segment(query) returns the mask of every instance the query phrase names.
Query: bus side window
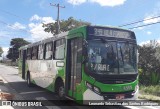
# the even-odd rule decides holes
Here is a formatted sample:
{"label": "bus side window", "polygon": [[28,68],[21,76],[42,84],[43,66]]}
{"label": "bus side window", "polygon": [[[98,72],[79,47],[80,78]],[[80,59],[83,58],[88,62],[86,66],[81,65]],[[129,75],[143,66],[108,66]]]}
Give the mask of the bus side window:
{"label": "bus side window", "polygon": [[37,55],[38,51],[37,46],[33,46],[35,47],[32,47],[32,60],[36,60],[37,59]]}
{"label": "bus side window", "polygon": [[27,60],[30,60],[31,58],[31,48],[27,48]]}
{"label": "bus side window", "polygon": [[48,42],[50,43],[46,43],[45,46],[45,59],[52,59],[52,42]]}
{"label": "bus side window", "polygon": [[65,39],[62,39],[55,41],[55,59],[64,59],[65,49]]}
{"label": "bus side window", "polygon": [[44,45],[42,44],[38,46],[38,59],[41,60],[43,59],[44,49]]}

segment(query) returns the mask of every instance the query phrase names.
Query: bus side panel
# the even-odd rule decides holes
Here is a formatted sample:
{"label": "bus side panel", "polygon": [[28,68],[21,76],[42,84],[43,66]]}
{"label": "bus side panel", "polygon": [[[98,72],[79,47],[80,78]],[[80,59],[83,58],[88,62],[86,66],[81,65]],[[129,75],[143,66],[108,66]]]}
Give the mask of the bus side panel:
{"label": "bus side panel", "polygon": [[56,79],[58,76],[63,77],[64,75],[64,68],[62,67],[58,67],[56,66],[57,62],[57,60],[29,60],[27,61],[30,73],[31,78],[31,82],[43,88],[47,89],[51,91],[54,91],[54,83]]}

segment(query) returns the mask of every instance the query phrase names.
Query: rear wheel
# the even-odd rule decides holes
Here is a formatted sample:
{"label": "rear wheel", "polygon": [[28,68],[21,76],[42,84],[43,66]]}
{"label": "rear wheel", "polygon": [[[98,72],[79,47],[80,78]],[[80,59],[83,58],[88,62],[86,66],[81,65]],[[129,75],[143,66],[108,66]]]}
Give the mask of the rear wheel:
{"label": "rear wheel", "polygon": [[60,99],[64,99],[64,83],[62,81],[60,82],[61,81],[57,82],[56,92],[58,95]]}

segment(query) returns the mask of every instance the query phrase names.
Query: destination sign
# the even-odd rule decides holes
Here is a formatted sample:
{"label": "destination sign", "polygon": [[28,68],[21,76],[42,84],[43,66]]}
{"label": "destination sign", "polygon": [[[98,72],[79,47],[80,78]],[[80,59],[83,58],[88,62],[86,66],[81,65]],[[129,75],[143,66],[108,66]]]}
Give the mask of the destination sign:
{"label": "destination sign", "polygon": [[110,29],[94,28],[94,35],[99,36],[105,36],[110,37],[123,38],[130,38],[131,35],[130,32],[122,31]]}
{"label": "destination sign", "polygon": [[88,30],[88,34],[90,38],[94,36],[113,37],[118,38],[131,39],[135,39],[134,33],[133,35],[132,32],[125,30],[121,29],[123,30],[119,29],[106,27],[89,27]]}

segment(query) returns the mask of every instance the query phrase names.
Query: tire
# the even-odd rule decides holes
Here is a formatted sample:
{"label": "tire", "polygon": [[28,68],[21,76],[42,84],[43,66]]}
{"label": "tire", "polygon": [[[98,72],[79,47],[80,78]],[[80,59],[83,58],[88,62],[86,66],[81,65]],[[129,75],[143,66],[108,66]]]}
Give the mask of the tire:
{"label": "tire", "polygon": [[61,80],[61,82],[58,82],[56,89],[56,93],[57,93],[60,99],[64,99],[65,98],[64,95],[64,84]]}
{"label": "tire", "polygon": [[27,85],[28,87],[32,87],[33,85],[30,80],[30,74],[28,72],[27,77]]}

